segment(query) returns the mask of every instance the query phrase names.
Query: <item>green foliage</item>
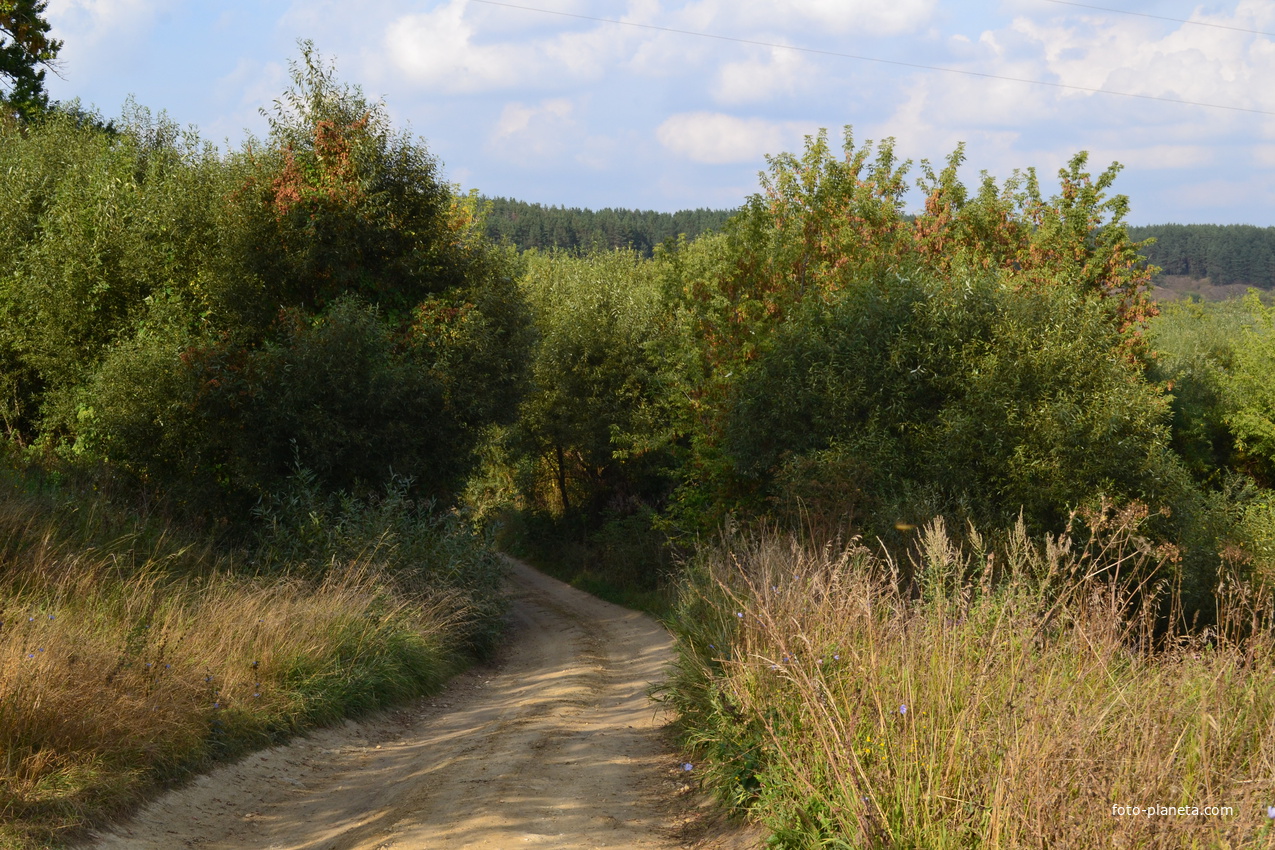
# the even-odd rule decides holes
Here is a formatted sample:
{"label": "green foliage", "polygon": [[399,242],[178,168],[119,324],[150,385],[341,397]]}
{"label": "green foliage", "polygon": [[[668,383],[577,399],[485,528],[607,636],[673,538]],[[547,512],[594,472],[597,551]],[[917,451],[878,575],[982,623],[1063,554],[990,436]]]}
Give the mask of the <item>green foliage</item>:
{"label": "green foliage", "polygon": [[[1111,484],[1124,491],[1155,476],[1151,445],[1160,439],[1155,395],[1139,388],[1143,322],[1153,311],[1144,291],[1150,277],[1124,224],[1128,199],[1107,194],[1120,167],[1114,165],[1095,178],[1086,171],[1087,157],[1080,153],[1059,173],[1060,193],[1046,200],[1034,171],[1016,173],[1000,187],[990,176],[972,193],[956,177],[965,152],[958,147],[940,172],[922,162],[925,210],[914,218],[903,214],[909,164],[896,159],[892,142],[856,147],[848,130],[842,157],[833,156],[824,133],[808,139],[804,154],[771,156],[762,187],[718,239],[702,240],[662,266],[679,336],[673,360],[683,366],[681,427],[689,457],[683,467],[677,522],[685,528],[705,531],[735,509],[760,510],[758,480],[773,475],[789,480],[796,503],[818,492],[844,494],[833,510],[855,511],[863,475],[879,476],[869,490],[896,492],[912,513],[961,505],[966,498],[964,471],[980,466],[979,452],[1003,460],[979,482],[991,486],[992,515],[1025,505],[1039,521],[1057,523],[1080,492],[1094,493]],[[1102,433],[1134,468],[1098,470],[1070,440]],[[818,386],[849,405],[815,413],[804,394]],[[1108,386],[1112,395],[1091,412],[1076,392]],[[896,336],[900,349],[887,357],[865,341],[888,345]],[[1035,358],[1030,374],[1017,374],[1015,356]],[[1080,338],[1063,340],[1050,321],[1059,321]],[[1048,399],[1038,418],[1032,405]],[[787,384],[778,377],[789,359]],[[970,408],[949,406],[959,396]],[[840,310],[842,326],[827,318]]]}
{"label": "green foliage", "polygon": [[494,550],[491,539],[458,511],[441,509],[435,501],[412,498],[412,482],[405,477],[393,476],[382,492],[361,497],[327,492],[312,471],[300,467],[252,511],[258,523],[258,545],[253,557],[260,573],[304,576],[312,580],[326,580],[348,563],[374,562],[387,582],[407,598],[438,600],[451,610],[447,625],[457,648],[483,656],[493,650],[500,635],[508,600],[503,586],[508,566]]}
{"label": "green foliage", "polygon": [[495,242],[509,241],[520,250],[537,249],[562,249],[578,251],[626,249],[650,258],[656,246],[683,236],[692,239],[722,227],[733,211],[700,209],[671,213],[618,209],[587,210],[522,202],[504,198],[486,199],[485,232]]}
{"label": "green foliage", "polygon": [[41,433],[63,435],[76,419],[74,390],[83,383],[114,340],[130,334],[152,295],[180,294],[199,279],[199,262],[218,241],[207,211],[217,206],[219,194],[228,189],[215,154],[162,118],[157,121],[141,109],[132,111],[125,131],[115,136],[82,125],[72,116],[59,111],[25,132],[0,130],[0,158],[9,176],[0,190],[0,203],[6,211],[0,248],[0,308],[3,312],[4,379],[9,388],[6,421],[11,435],[29,443]]}
{"label": "green foliage", "polygon": [[1209,304],[1180,302],[1164,304],[1149,328],[1150,343],[1155,352],[1149,372],[1151,379],[1166,386],[1171,393],[1173,447],[1196,479],[1215,487],[1221,484],[1227,470],[1233,468],[1239,459],[1235,454],[1234,438],[1226,422],[1229,413],[1228,378],[1234,367],[1236,345],[1241,341],[1245,328],[1253,324],[1253,315],[1240,301]]}
{"label": "green foliage", "polygon": [[412,477],[420,491],[443,496],[457,491],[487,427],[513,418],[522,389],[530,331],[509,254],[484,243],[475,197],[459,197],[438,179],[438,165],[422,144],[392,130],[383,106],[340,83],[305,43],[292,86],[275,106],[269,137],[226,156],[169,121],[134,107],[115,131],[61,109],[29,129],[0,128],[0,167],[8,173],[0,197],[0,415],[12,440],[70,457],[108,460],[150,486],[182,489],[193,502],[236,514],[281,482],[298,453],[328,491],[378,489],[395,473]]}
{"label": "green foliage", "polygon": [[1166,402],[1119,351],[1120,335],[1102,306],[1069,289],[1015,290],[991,273],[952,279],[919,270],[911,274],[869,278],[793,314],[738,384],[726,431],[726,452],[739,474],[757,481],[760,496],[810,501],[805,485],[819,482],[810,465],[840,472],[840,504],[809,504],[818,511],[857,512],[874,534],[898,524],[919,525],[938,513],[1006,525],[1021,511],[1033,529],[1056,529],[1065,523],[1068,509],[1103,495],[1164,501],[1177,472],[1167,446]]}
{"label": "green foliage", "polygon": [[1271,375],[1275,373],[1275,311],[1263,305],[1254,293],[1245,298],[1245,306],[1254,319],[1253,324],[1244,330],[1233,350],[1234,364],[1229,387],[1236,407],[1228,419],[1240,449],[1268,464],[1275,458],[1275,383],[1271,383]]}
{"label": "green foliage", "polygon": [[[663,533],[652,528],[656,512],[663,507],[671,482],[670,422],[662,352],[668,325],[660,281],[651,262],[628,250],[584,254],[527,252],[520,284],[538,331],[527,394],[518,410],[518,421],[491,444],[491,462],[511,468],[503,513],[513,549],[562,578],[614,599],[624,598],[648,608],[659,606],[655,594],[671,561]],[[484,480],[492,480],[490,462]]]}
{"label": "green foliage", "polygon": [[343,294],[354,293],[399,319],[427,297],[491,277],[497,256],[485,248],[474,212],[474,199],[458,199],[438,177],[438,163],[419,142],[393,131],[383,104],[369,102],[359,89],[337,83],[334,70],[314,55],[312,45],[302,43],[302,61],[294,66],[293,85],[276,103],[266,144],[249,141],[242,155],[251,171],[240,190],[240,214],[248,219],[237,235],[236,255],[248,261],[248,269],[268,287],[259,320],[269,321],[280,303],[318,311]]}
{"label": "green foliage", "polygon": [[48,107],[48,99],[43,87],[46,68],[52,68],[63,42],[49,37],[50,26],[44,17],[48,0],[3,0],[0,4],[0,102],[9,114],[0,116],[5,119],[12,115],[27,120],[33,119]]}
{"label": "green foliage", "polygon": [[520,285],[534,318],[539,337],[531,367],[531,383],[510,440],[524,467],[523,488],[532,503],[569,510],[574,506],[596,512],[607,499],[620,503],[652,496],[657,481],[665,419],[654,344],[660,332],[662,308],[659,288],[648,263],[627,250],[578,256],[561,253],[529,253]]}

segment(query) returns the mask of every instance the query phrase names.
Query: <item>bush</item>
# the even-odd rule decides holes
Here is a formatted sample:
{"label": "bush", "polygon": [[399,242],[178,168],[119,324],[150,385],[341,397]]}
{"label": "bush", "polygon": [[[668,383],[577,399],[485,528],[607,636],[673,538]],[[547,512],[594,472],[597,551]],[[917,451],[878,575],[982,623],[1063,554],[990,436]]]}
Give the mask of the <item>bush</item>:
{"label": "bush", "polygon": [[[1015,290],[988,273],[947,278],[919,270],[861,280],[818,304],[794,313],[739,382],[723,443],[739,475],[755,481],[759,495],[768,499],[803,498],[810,487],[841,491],[873,533],[884,534],[897,524],[920,525],[937,513],[984,523],[1008,524],[1021,512],[1032,530],[1060,530],[1071,506],[1092,502],[1100,495],[1165,502],[1177,496],[1182,475],[1168,447],[1166,399],[1118,349],[1119,336],[1103,306],[1069,289]],[[836,469],[845,479],[823,480]]]}
{"label": "bush", "polygon": [[488,426],[512,419],[521,393],[530,338],[526,311],[512,278],[512,255],[484,242],[476,197],[459,197],[439,179],[437,163],[420,142],[393,131],[383,106],[336,82],[332,70],[304,44],[302,59],[271,123],[270,137],[225,155],[166,120],[134,108],[116,130],[98,128],[67,111],[24,131],[0,127],[0,165],[10,177],[0,189],[0,317],[0,415],[12,439],[69,457],[105,459],[132,472],[149,487],[184,489],[184,498],[231,516],[284,476],[297,450],[330,491],[383,486],[392,471],[411,476],[424,492],[452,495],[473,463],[472,452]]}

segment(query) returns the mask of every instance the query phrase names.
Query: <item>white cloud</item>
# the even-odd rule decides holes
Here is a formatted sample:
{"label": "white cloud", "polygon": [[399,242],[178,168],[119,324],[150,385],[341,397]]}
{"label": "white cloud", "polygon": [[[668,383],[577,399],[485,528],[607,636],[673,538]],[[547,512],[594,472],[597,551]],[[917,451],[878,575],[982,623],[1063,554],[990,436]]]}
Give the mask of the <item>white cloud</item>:
{"label": "white cloud", "polygon": [[[1259,109],[1275,109],[1275,92],[1267,83],[1275,73],[1275,45],[1269,37],[1225,29],[1180,24],[1162,36],[1160,24],[1139,19],[1091,14],[1044,24],[1024,18],[1015,19],[1010,31],[1022,37],[1026,48],[1044,57],[1045,71],[1052,77],[1069,85]],[[1250,1],[1239,3],[1234,14],[1203,16],[1199,19],[1225,26],[1259,29],[1270,27],[1275,18],[1275,7],[1262,8]]]}
{"label": "white cloud", "polygon": [[175,5],[174,0],[51,0],[47,10],[48,19],[53,28],[53,35],[87,45],[122,36],[133,38],[141,36],[139,29],[147,25],[160,12]]}
{"label": "white cloud", "polygon": [[572,141],[579,135],[575,104],[567,98],[551,98],[530,106],[517,101],[505,104],[488,143],[488,149],[509,161],[529,165],[557,158],[570,150]]}
{"label": "white cloud", "polygon": [[544,38],[519,33],[503,40],[483,41],[475,17],[466,14],[472,7],[464,0],[451,0],[432,11],[398,17],[385,28],[384,40],[388,61],[416,84],[446,93],[468,93],[595,80],[633,51],[628,44],[635,40],[634,32],[612,25],[602,25],[583,31],[556,32]]}
{"label": "white cloud", "polygon": [[768,61],[757,58],[725,63],[719,68],[713,92],[716,101],[727,104],[737,104],[768,101],[779,95],[794,92],[803,74],[811,73],[801,55],[791,50],[773,49],[769,51]]}
{"label": "white cloud", "polygon": [[1216,158],[1214,150],[1208,146],[1183,144],[1151,144],[1139,147],[1107,147],[1097,144],[1092,151],[1091,164],[1102,165],[1112,161],[1119,162],[1128,167],[1152,170],[1195,168],[1214,164]]}
{"label": "white cloud", "polygon": [[804,132],[809,133],[815,128],[790,122],[774,122],[759,118],[741,118],[720,113],[706,112],[690,112],[671,115],[656,130],[657,139],[669,151],[698,163],[716,165],[736,163],[760,162],[766,154],[775,154],[796,149]]}
{"label": "white cloud", "polygon": [[887,3],[880,0],[786,0],[782,3],[771,0],[699,0],[688,4],[677,14],[680,19],[694,26],[727,25],[733,30],[739,28],[764,28],[771,31],[807,30],[812,25],[839,33],[850,32],[872,36],[895,35],[919,30],[929,22],[938,0],[893,0]]}

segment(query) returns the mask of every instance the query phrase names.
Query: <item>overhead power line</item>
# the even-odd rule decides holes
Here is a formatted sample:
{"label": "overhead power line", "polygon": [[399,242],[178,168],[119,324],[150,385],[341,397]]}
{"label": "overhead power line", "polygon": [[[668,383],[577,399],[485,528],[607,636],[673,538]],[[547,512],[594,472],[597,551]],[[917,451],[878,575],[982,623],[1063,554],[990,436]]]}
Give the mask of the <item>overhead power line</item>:
{"label": "overhead power line", "polygon": [[735,37],[718,34],[552,10],[493,0],[469,0],[479,4],[589,21],[756,46],[933,71],[1097,94],[1101,94],[1269,116],[1275,116],[1275,111],[1271,111],[1244,107],[1083,86],[918,63]]}
{"label": "overhead power line", "polygon": [[1275,33],[1250,29],[1223,24],[1170,17],[1133,11],[1117,9],[1063,0],[1043,0],[1055,4],[1106,12],[1153,19],[1197,26],[1275,37]]}

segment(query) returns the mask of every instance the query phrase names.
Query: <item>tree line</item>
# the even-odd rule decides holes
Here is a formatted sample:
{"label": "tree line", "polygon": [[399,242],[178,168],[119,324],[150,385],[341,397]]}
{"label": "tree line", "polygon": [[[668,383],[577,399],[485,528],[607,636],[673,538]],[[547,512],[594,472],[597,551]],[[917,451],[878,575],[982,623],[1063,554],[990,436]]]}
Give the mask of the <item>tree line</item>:
{"label": "tree line", "polygon": [[[670,213],[610,208],[599,210],[544,205],[500,197],[483,199],[489,208],[485,217],[485,234],[496,243],[508,241],[520,250],[561,248],[571,250],[632,248],[648,258],[656,246],[683,235],[692,240],[704,233],[720,230],[737,210],[694,209]],[[1210,279],[1214,285],[1242,284],[1262,289],[1275,288],[1275,229],[1248,225],[1164,224],[1127,227],[1131,239],[1142,244],[1138,252],[1162,274]]]}
{"label": "tree line", "polygon": [[1213,285],[1241,284],[1262,289],[1275,288],[1275,228],[1248,225],[1164,224],[1129,228],[1131,238],[1140,241],[1155,239],[1152,243],[1144,245],[1141,251],[1150,263],[1160,268],[1164,274],[1208,278]]}
{"label": "tree line", "polygon": [[501,197],[484,199],[487,206],[485,232],[496,243],[509,242],[521,250],[536,248],[578,250],[630,248],[649,258],[656,246],[680,236],[693,239],[708,231],[720,229],[734,211],[704,209],[686,210],[670,213],[611,208],[596,210],[529,203]]}

